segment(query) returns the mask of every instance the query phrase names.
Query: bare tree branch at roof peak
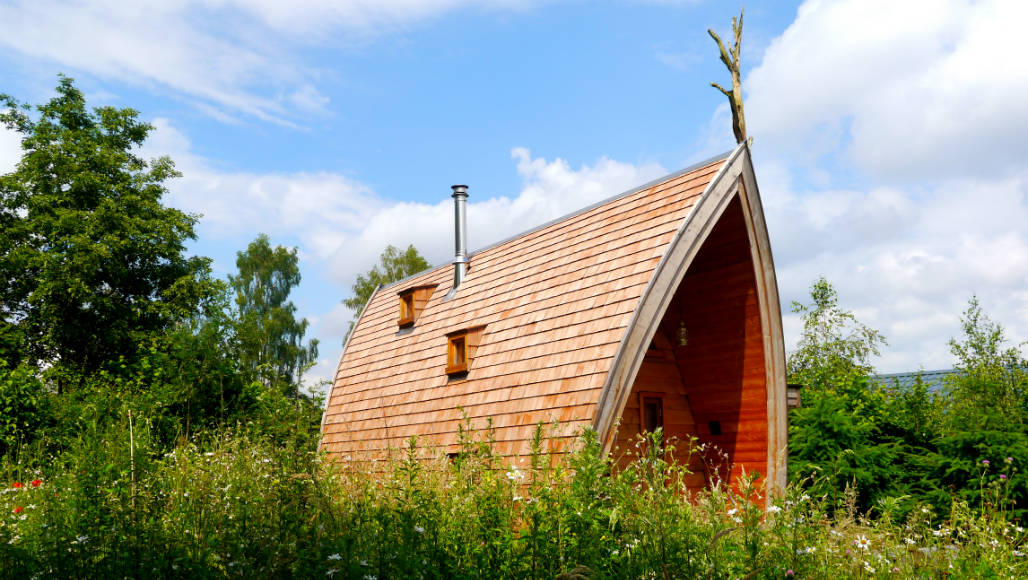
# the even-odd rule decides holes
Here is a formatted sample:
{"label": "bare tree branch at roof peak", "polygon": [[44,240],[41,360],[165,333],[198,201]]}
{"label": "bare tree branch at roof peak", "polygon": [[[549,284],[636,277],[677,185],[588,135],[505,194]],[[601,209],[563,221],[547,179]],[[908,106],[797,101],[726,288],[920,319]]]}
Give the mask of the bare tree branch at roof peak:
{"label": "bare tree branch at roof peak", "polygon": [[739,18],[732,17],[732,28],[735,40],[734,45],[731,51],[727,50],[718,34],[712,29],[708,29],[708,33],[717,43],[720,53],[720,58],[732,75],[732,91],[727,90],[717,83],[712,82],[711,86],[719,90],[728,98],[732,114],[733,128],[737,143],[745,143],[752,146],[752,140],[747,138],[743,107],[743,101],[740,68],[740,56],[741,38],[743,23],[743,9],[741,9]]}

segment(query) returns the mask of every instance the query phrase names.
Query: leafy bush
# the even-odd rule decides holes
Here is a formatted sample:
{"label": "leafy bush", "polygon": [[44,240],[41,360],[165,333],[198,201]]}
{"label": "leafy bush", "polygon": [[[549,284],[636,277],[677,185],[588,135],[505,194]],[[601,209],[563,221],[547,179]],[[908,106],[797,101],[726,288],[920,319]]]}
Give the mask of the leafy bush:
{"label": "leafy bush", "polygon": [[693,496],[686,491],[684,461],[674,461],[675,445],[643,441],[622,469],[603,453],[594,433],[584,433],[575,452],[552,464],[539,455],[516,459],[494,455],[487,433],[468,432],[463,453],[454,461],[444,457],[426,462],[415,440],[392,460],[368,464],[349,462],[326,464],[313,450],[284,449],[260,436],[234,429],[184,441],[169,453],[158,452],[146,422],[124,419],[85,433],[57,458],[38,457],[0,464],[0,577],[168,577],[527,578],[850,577],[873,576],[1018,576],[1028,573],[1023,547],[1025,531],[989,504],[981,512],[956,501],[949,517],[939,522],[931,506],[922,506],[899,518],[887,503],[876,507],[880,517],[868,520],[851,499],[835,510],[829,500],[792,485],[783,496],[766,503],[757,480],[749,478]]}

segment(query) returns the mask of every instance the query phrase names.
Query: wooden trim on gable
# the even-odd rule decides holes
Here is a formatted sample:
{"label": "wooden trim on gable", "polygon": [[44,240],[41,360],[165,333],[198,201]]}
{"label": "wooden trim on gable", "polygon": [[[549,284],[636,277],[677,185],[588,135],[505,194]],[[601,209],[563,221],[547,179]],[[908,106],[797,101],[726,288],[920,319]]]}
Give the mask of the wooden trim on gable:
{"label": "wooden trim on gable", "polygon": [[755,267],[764,337],[764,345],[767,373],[768,437],[768,483],[776,489],[784,488],[785,470],[779,468],[778,450],[784,449],[785,391],[784,350],[777,290],[766,227],[759,201],[748,148],[742,143],[730,156],[691,211],[671,242],[637,306],[613,361],[602,391],[593,424],[606,450],[610,450],[614,440],[616,419],[622,414],[647,350],[676,291],[697,254],[730,202],[738,195],[742,204]]}
{"label": "wooden trim on gable", "polygon": [[[747,227],[755,271],[755,275],[764,345],[767,399],[768,435],[768,448],[766,477],[769,487],[784,491],[787,481],[787,391],[784,337],[776,277],[767,229],[753,166],[747,149],[746,162],[743,166],[740,198]],[[768,493],[768,503],[772,499]]]}

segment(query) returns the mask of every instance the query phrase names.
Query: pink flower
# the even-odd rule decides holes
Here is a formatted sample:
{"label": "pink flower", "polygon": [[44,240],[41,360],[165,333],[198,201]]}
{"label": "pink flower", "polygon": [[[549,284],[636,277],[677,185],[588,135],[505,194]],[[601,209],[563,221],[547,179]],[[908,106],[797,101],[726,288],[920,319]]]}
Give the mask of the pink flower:
{"label": "pink flower", "polygon": [[1001,480],[1005,480],[1007,478],[1006,474],[1000,474],[999,477]]}
{"label": "pink flower", "polygon": [[982,459],[982,464],[987,467],[988,466],[990,465],[990,461],[986,459],[984,459],[983,461]]}
{"label": "pink flower", "polygon": [[792,569],[788,569],[785,573],[786,576],[794,576],[794,572]]}

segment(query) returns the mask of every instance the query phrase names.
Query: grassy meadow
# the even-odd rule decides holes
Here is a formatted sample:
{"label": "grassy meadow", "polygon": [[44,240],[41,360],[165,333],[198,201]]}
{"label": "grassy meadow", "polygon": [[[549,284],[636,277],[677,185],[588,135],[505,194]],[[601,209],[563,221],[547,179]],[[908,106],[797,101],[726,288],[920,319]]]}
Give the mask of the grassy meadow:
{"label": "grassy meadow", "polygon": [[[614,470],[591,432],[583,433],[577,451],[553,466],[540,454],[515,459],[492,454],[487,432],[468,432],[461,455],[427,464],[416,459],[417,449],[398,450],[394,459],[374,465],[328,462],[312,448],[283,444],[233,429],[180,443],[165,454],[150,445],[146,423],[129,426],[127,419],[101,433],[86,433],[59,456],[38,456],[23,448],[19,460],[0,463],[0,514],[0,575],[4,578],[242,578],[259,577],[358,578],[750,578],[907,577],[1012,578],[1028,576],[1024,529],[1003,510],[1004,479],[989,464],[1011,465],[1016,459],[998,457],[981,466],[986,505],[972,506],[956,502],[944,517],[925,504],[897,516],[898,501],[883,500],[866,514],[856,508],[854,490],[837,501],[811,495],[795,484],[766,506],[760,479],[755,475],[729,485],[717,481],[709,491],[694,496],[686,493],[682,461],[674,461],[674,442],[658,453],[650,440],[640,440],[625,468]],[[541,426],[536,445],[544,447],[545,431]]]}

